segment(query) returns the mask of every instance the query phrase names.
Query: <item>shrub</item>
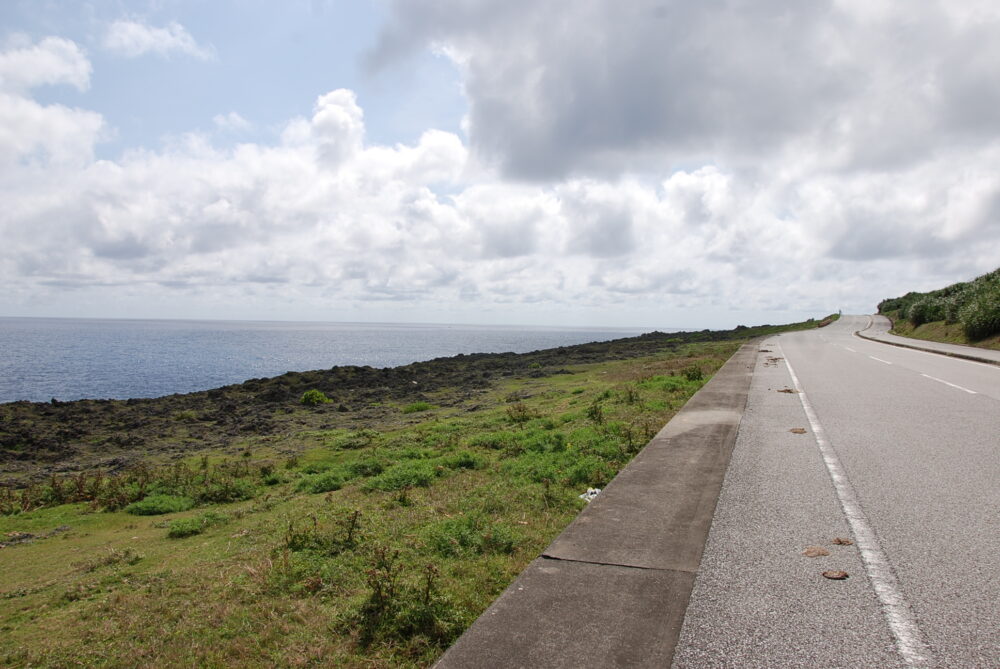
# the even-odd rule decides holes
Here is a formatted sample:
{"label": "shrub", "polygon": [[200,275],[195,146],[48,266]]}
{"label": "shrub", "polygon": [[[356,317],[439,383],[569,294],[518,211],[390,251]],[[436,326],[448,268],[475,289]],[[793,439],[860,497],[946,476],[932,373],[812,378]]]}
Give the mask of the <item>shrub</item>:
{"label": "shrub", "polygon": [[125,512],[135,515],[160,515],[188,510],[194,506],[194,501],[187,497],[157,494],[148,496],[141,500],[132,503],[125,507]]}
{"label": "shrub", "polygon": [[484,466],[485,462],[483,458],[474,454],[469,451],[461,451],[461,452],[441,458],[440,461],[445,467],[455,470],[460,469],[480,469]]}
{"label": "shrub", "polygon": [[703,371],[698,365],[690,365],[683,370],[682,373],[684,377],[687,381],[701,381],[703,378]]}
{"label": "shrub", "polygon": [[907,317],[914,327],[927,323],[945,319],[945,314],[944,303],[940,300],[936,298],[928,296],[918,300],[911,305],[907,310]]}
{"label": "shrub", "polygon": [[317,389],[311,389],[304,392],[300,401],[304,406],[317,406],[322,404],[329,403],[332,401],[321,391]]}
{"label": "shrub", "polygon": [[167,535],[170,538],[182,538],[196,535],[201,533],[207,528],[213,525],[224,523],[228,520],[225,515],[214,512],[207,512],[196,516],[187,518],[175,519],[169,523]]}
{"label": "shrub", "polygon": [[960,309],[959,318],[966,336],[973,342],[1000,333],[1000,286],[994,286],[984,285],[982,288],[978,287],[965,305]]}
{"label": "shrub", "polygon": [[434,405],[424,401],[417,401],[402,408],[402,413],[407,414],[430,410],[436,408]]}
{"label": "shrub", "polygon": [[412,487],[425,487],[429,486],[438,473],[431,463],[420,461],[409,461],[394,465],[379,475],[369,480],[364,486],[364,490],[397,491]]}
{"label": "shrub", "polygon": [[382,473],[385,469],[385,461],[372,457],[367,457],[346,465],[346,470],[352,478],[375,476]]}
{"label": "shrub", "polygon": [[320,493],[334,491],[341,489],[345,483],[343,475],[340,471],[328,471],[306,477],[300,480],[296,486],[296,490],[311,493]]}
{"label": "shrub", "polygon": [[258,489],[254,483],[246,479],[227,478],[222,480],[210,482],[196,492],[196,499],[200,504],[215,503],[226,503],[251,499],[257,495]]}

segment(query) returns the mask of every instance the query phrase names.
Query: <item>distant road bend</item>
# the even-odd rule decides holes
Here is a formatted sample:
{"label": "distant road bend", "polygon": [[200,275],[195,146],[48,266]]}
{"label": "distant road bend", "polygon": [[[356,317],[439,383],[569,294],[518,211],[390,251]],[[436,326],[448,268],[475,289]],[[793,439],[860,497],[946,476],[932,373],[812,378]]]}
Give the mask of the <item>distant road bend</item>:
{"label": "distant road bend", "polygon": [[[863,340],[852,333],[867,327],[868,316],[846,316],[824,329],[765,338],[760,348],[747,404],[674,656],[673,667],[1000,667],[1000,367]],[[823,572],[847,572],[845,580],[826,579]]]}

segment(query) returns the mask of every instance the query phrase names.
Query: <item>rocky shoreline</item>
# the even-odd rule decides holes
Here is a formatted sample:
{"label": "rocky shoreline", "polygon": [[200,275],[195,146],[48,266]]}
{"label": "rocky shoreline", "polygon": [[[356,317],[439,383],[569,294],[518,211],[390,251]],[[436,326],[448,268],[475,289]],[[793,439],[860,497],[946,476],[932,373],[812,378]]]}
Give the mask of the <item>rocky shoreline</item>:
{"label": "rocky shoreline", "polygon": [[[273,378],[259,378],[210,390],[148,399],[112,400],[95,399],[42,403],[22,401],[0,404],[0,464],[4,473],[0,485],[17,487],[53,474],[97,469],[109,472],[119,471],[153,455],[171,461],[208,449],[237,453],[248,438],[323,429],[356,429],[378,425],[399,416],[399,404],[429,400],[442,407],[467,402],[500,380],[512,377],[542,377],[566,372],[566,366],[636,357],[674,349],[685,344],[743,338],[766,333],[772,325],[730,330],[671,333],[654,332],[634,337],[522,353],[456,355],[392,368],[345,366],[305,372],[290,372]],[[315,389],[324,393],[332,402],[310,407],[301,405],[302,393]]]}

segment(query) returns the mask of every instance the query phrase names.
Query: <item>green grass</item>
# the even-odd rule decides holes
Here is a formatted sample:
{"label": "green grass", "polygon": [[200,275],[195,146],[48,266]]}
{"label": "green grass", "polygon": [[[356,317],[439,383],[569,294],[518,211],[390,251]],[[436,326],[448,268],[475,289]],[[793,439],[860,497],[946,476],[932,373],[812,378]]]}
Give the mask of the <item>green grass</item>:
{"label": "green grass", "polygon": [[903,336],[921,340],[964,345],[995,350],[1000,350],[1000,335],[996,335],[976,341],[970,341],[966,335],[961,324],[957,323],[949,324],[944,321],[933,321],[914,327],[910,321],[900,318],[897,312],[891,312],[887,314],[893,321],[892,333]]}
{"label": "green grass", "polygon": [[[585,505],[577,496],[588,487],[605,485],[741,344],[731,341],[683,345],[672,351],[625,360],[573,365],[558,375],[501,379],[478,391],[433,396],[436,410],[403,418],[396,409],[378,419],[274,435],[249,435],[240,445],[248,455],[234,461],[221,452],[130,475],[132,483],[189,498],[202,508],[176,512],[171,518],[136,516],[86,501],[0,515],[0,542],[10,532],[30,532],[36,538],[0,550],[1,666],[287,666],[428,667]],[[71,494],[69,484],[55,482],[62,494]]]}

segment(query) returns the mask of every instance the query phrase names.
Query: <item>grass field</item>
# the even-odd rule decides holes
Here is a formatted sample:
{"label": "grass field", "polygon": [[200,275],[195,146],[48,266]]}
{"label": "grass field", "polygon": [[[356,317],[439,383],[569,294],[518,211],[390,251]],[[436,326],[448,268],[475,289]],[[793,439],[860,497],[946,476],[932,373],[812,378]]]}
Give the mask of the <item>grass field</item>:
{"label": "grass field", "polygon": [[[168,463],[161,459],[120,474],[114,486],[85,470],[35,486],[34,510],[15,509],[21,491],[8,491],[8,514],[0,516],[0,666],[307,666],[386,667],[430,665],[586,504],[578,496],[590,487],[603,487],[743,342],[736,340],[674,345],[669,350],[623,360],[575,364],[546,376],[522,375],[502,378],[472,394],[442,387],[415,402],[386,400],[361,428],[304,429],[240,436],[239,449],[196,449]],[[87,494],[88,486],[101,490],[86,502],[58,504],[58,500]],[[132,490],[131,497],[112,496],[107,489]],[[324,411],[322,403],[316,409],[300,405],[294,411]]]}

